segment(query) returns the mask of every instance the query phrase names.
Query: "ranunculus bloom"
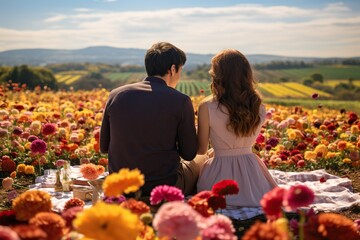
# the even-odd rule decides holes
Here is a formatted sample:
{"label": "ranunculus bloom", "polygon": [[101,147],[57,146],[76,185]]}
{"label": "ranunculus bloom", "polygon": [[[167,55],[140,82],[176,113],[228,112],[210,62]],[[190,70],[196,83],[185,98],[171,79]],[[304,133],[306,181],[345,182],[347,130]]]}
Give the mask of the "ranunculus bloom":
{"label": "ranunculus bloom", "polygon": [[313,203],[315,196],[313,190],[304,185],[294,185],[296,186],[291,186],[289,190],[285,192],[283,200],[283,205],[288,209],[296,209],[300,207],[304,207],[309,205],[309,204]]}
{"label": "ranunculus bloom", "polygon": [[121,206],[128,209],[133,213],[139,216],[145,213],[150,213],[150,207],[145,203],[141,201],[136,200],[136,199],[131,198],[121,203],[120,206]]}
{"label": "ranunculus bloom", "polygon": [[186,203],[178,201],[174,201],[172,202],[168,202],[162,205],[159,209],[153,221],[153,226],[158,232],[158,237],[167,237],[170,239],[176,238],[178,240],[184,240],[195,239],[199,235],[200,229],[199,225],[203,220],[201,215],[194,210],[191,206]]}
{"label": "ranunculus bloom", "polygon": [[163,201],[169,202],[172,201],[182,201],[184,200],[184,196],[182,192],[179,188],[172,186],[165,185],[161,185],[156,187],[151,191],[150,200],[151,205],[156,205],[162,202]]}
{"label": "ranunculus bloom", "polygon": [[46,125],[45,123],[42,129],[42,134],[45,135],[50,135],[55,133],[56,132],[56,128],[54,124],[50,123],[46,123]]}
{"label": "ranunculus bloom", "polygon": [[237,182],[233,180],[222,180],[213,185],[212,190],[215,194],[222,195],[231,195],[236,194],[239,192],[239,188]]}
{"label": "ranunculus bloom", "polygon": [[279,218],[281,215],[283,197],[286,191],[285,189],[278,187],[277,187],[263,195],[263,197],[260,202],[260,204],[262,207],[264,212],[268,219],[272,219],[273,220]]}
{"label": "ranunculus bloom", "polygon": [[5,178],[2,180],[2,186],[4,190],[11,190],[12,188],[13,183],[13,179],[9,177]]}
{"label": "ranunculus bloom", "polygon": [[32,152],[32,153],[36,153],[43,154],[46,152],[47,145],[46,142],[40,139],[36,139],[38,140],[35,140],[31,143],[30,148]]}
{"label": "ranunculus bloom", "polygon": [[78,198],[74,197],[70,199],[65,203],[63,211],[64,211],[70,208],[75,207],[81,207],[83,208],[85,204],[86,203],[82,200]]}
{"label": "ranunculus bloom", "polygon": [[80,171],[82,175],[85,179],[92,180],[96,179],[98,178],[100,174],[99,175],[98,169],[96,165],[91,163],[87,163],[89,164],[81,164],[80,167]]}

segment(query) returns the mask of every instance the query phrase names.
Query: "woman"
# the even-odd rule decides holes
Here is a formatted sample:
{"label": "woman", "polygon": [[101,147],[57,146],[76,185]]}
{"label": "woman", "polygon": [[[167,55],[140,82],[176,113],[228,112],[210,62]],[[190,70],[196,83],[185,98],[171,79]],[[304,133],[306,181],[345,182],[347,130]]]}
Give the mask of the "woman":
{"label": "woman", "polygon": [[197,191],[210,190],[216,182],[226,179],[232,179],[238,182],[240,190],[239,194],[227,196],[227,204],[231,206],[238,206],[251,207],[260,206],[260,201],[263,195],[277,185],[264,163],[260,160],[258,156],[252,152],[252,147],[260,131],[262,125],[265,119],[265,108],[259,95],[255,89],[255,83],[250,65],[248,61],[243,54],[236,50],[231,49],[222,51],[212,58],[212,65],[209,72],[212,78],[211,91],[212,89],[212,96],[204,100],[200,105],[198,111],[198,139],[199,145],[198,154],[203,154],[208,151],[209,139],[214,151],[214,157],[208,159],[205,163],[200,175],[197,186]]}

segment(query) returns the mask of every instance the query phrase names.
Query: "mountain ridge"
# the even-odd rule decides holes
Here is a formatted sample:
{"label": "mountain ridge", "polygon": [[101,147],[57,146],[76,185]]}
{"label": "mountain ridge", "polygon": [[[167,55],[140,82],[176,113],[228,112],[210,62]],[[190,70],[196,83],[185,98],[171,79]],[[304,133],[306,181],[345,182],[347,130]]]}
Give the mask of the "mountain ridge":
{"label": "mountain ridge", "polygon": [[[8,50],[0,52],[0,65],[14,66],[23,64],[37,66],[43,66],[47,64],[60,63],[78,63],[83,62],[128,65],[139,65],[143,66],[146,49],[134,48],[120,48],[108,46],[92,46],[79,49],[70,50],[62,49],[47,49],[43,48],[23,49]],[[344,59],[360,59],[360,57],[345,58],[341,57],[324,58],[316,57],[294,57],[266,54],[248,54],[247,57],[250,63],[255,64],[267,63],[273,61],[302,61],[306,63],[312,62],[327,61],[333,62],[340,61]],[[209,64],[214,54],[208,54],[186,53],[188,59],[186,65],[189,66],[194,66],[204,64]]]}

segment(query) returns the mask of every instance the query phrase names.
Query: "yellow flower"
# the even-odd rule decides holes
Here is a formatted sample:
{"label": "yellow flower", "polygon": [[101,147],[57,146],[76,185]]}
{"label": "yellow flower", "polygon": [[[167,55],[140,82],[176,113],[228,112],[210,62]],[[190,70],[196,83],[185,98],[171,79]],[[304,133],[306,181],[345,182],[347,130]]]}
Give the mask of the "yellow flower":
{"label": "yellow flower", "polygon": [[137,169],[131,170],[131,171],[127,168],[123,168],[125,169],[120,169],[118,173],[113,173],[106,177],[104,181],[103,186],[104,194],[107,196],[117,196],[123,194],[123,192],[128,193],[137,191],[144,183],[144,175]]}
{"label": "yellow flower", "polygon": [[35,171],[34,166],[30,165],[26,165],[25,170],[25,174],[34,174]]}
{"label": "yellow flower", "polygon": [[89,238],[93,238],[99,240],[119,240],[136,239],[141,230],[140,220],[139,220],[138,216],[132,213],[127,209],[125,209],[119,205],[107,204],[103,202],[97,202],[94,206],[79,213],[73,222],[73,225],[77,231],[83,234]]}
{"label": "yellow flower", "polygon": [[351,128],[351,133],[354,134],[355,133],[359,133],[359,126],[357,125],[352,125]]}
{"label": "yellow flower", "polygon": [[12,205],[12,207],[16,214],[16,219],[20,221],[27,221],[40,212],[48,212],[50,211],[52,206],[51,197],[48,193],[43,191],[37,190],[30,190],[23,193],[13,200]]}
{"label": "yellow flower", "polygon": [[25,149],[28,150],[30,150],[31,142],[27,142],[25,145]]}
{"label": "yellow flower", "polygon": [[323,144],[319,144],[319,146],[318,144],[314,150],[314,151],[318,156],[318,153],[321,153],[321,156],[324,157],[328,152],[328,148]]}
{"label": "yellow flower", "polygon": [[350,136],[349,135],[345,133],[341,133],[340,135],[340,139],[346,139]]}
{"label": "yellow flower", "polygon": [[295,139],[297,135],[296,135],[295,131],[288,131],[288,134],[287,132],[289,140],[294,140]]}
{"label": "yellow flower", "polygon": [[307,160],[312,160],[316,159],[317,155],[317,153],[312,151],[306,151],[304,154],[304,158]]}
{"label": "yellow flower", "polygon": [[17,172],[20,173],[25,173],[25,171],[26,165],[24,164],[19,164],[16,169]]}
{"label": "yellow flower", "polygon": [[273,223],[281,232],[288,233],[288,225],[289,223],[287,218],[283,218],[283,217],[278,219],[274,222]]}
{"label": "yellow flower", "polygon": [[327,159],[339,156],[341,153],[342,152],[328,152],[325,157],[325,159]]}
{"label": "yellow flower", "polygon": [[341,160],[345,163],[351,163],[351,159],[347,158],[343,158],[345,159]]}

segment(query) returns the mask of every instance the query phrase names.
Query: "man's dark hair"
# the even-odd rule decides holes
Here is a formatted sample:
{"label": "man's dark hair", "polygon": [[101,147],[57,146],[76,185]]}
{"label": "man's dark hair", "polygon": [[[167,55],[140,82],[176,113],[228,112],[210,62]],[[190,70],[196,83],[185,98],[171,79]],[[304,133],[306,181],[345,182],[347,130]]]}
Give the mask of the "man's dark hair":
{"label": "man's dark hair", "polygon": [[180,67],[184,65],[186,61],[186,56],[184,52],[180,49],[169,43],[165,42],[160,42],[153,45],[147,50],[145,58],[145,65],[148,76],[153,76],[157,75],[162,76],[166,75],[166,74],[173,64],[175,65],[176,71],[178,71]]}

